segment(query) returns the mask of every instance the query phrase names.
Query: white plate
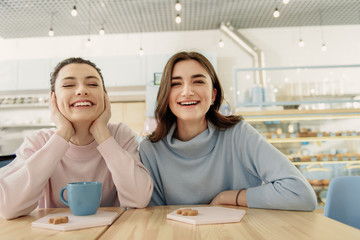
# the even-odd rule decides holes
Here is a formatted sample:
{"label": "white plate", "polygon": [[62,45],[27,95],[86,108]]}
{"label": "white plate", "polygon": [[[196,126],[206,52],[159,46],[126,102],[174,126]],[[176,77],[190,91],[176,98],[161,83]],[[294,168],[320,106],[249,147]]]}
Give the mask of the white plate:
{"label": "white plate", "polygon": [[[113,221],[118,217],[118,212],[109,212],[97,211],[97,213],[93,215],[83,216],[75,216],[70,212],[62,213],[50,214],[37,220],[32,223],[32,227],[43,228],[55,230],[66,231],[87,228],[101,226],[109,225],[113,223]],[[66,216],[69,218],[69,222],[60,224],[52,224],[48,223],[50,218],[58,217],[59,216]]]}
{"label": "white plate", "polygon": [[[198,210],[198,216],[183,216],[176,213],[178,209],[168,214],[166,218],[196,225],[201,224],[212,224],[225,223],[240,222],[243,217],[245,216],[246,212],[245,210],[236,209],[221,207],[187,207],[193,209]],[[182,209],[187,209],[185,208],[179,208]]]}

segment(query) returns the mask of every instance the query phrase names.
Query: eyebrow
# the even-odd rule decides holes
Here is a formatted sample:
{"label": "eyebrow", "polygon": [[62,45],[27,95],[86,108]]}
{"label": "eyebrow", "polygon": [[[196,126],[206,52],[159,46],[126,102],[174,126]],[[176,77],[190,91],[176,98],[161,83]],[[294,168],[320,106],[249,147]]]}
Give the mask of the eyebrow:
{"label": "eyebrow", "polygon": [[[100,80],[98,77],[94,76],[86,76],[85,79],[93,79],[94,78],[98,80],[99,82]],[[70,76],[68,77],[66,77],[61,80],[74,80],[77,78]]]}
{"label": "eyebrow", "polygon": [[[192,75],[191,78],[206,78],[205,75],[201,74],[194,74],[196,75]],[[176,77],[172,77],[171,80],[183,79],[181,78],[183,77],[178,76],[174,76]]]}

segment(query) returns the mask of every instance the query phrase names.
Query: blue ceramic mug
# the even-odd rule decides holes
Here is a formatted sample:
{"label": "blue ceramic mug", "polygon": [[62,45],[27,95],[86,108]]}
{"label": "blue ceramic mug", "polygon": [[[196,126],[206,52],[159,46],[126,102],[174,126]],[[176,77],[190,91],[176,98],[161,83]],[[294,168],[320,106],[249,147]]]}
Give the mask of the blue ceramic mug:
{"label": "blue ceramic mug", "polygon": [[[61,188],[60,195],[61,201],[65,204],[70,207],[71,212],[75,215],[80,216],[90,215],[95,214],[100,205],[102,194],[102,182],[73,182],[66,185],[68,186]],[[67,190],[67,197],[68,201],[65,200],[63,195],[65,190]]]}

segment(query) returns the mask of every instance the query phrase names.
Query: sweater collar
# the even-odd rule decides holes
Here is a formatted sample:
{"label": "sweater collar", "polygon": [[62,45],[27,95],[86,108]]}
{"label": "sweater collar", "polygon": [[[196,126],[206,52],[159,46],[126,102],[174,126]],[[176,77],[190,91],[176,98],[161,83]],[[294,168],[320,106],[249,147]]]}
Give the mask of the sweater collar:
{"label": "sweater collar", "polygon": [[173,137],[173,135],[176,129],[177,125],[178,124],[174,123],[170,130],[165,139],[167,145],[176,153],[181,156],[189,158],[195,158],[202,157],[206,155],[211,152],[214,147],[217,140],[217,131],[213,126],[208,120],[208,125],[207,129],[202,132],[198,135],[192,139],[188,141],[182,141]]}
{"label": "sweater collar", "polygon": [[98,152],[97,147],[98,145],[96,141],[94,139],[94,141],[90,143],[87,145],[79,146],[72,143],[69,143],[70,147],[67,152],[66,155],[69,156],[74,159],[79,160],[87,161],[89,158],[93,158],[94,154],[94,152]]}

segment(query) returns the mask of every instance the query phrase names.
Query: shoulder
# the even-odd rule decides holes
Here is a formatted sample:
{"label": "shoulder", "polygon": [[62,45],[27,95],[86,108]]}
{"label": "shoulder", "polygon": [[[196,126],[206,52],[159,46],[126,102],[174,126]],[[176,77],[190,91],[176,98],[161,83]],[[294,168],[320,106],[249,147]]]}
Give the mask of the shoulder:
{"label": "shoulder", "polygon": [[55,133],[56,128],[52,128],[48,129],[42,129],[35,131],[29,132],[31,133],[26,134],[25,139],[31,141],[42,141],[47,142]]}
{"label": "shoulder", "polygon": [[154,149],[160,144],[158,143],[162,141],[163,140],[161,140],[157,142],[152,142],[147,138],[143,139],[140,143],[140,151],[148,151],[152,149]]}
{"label": "shoulder", "polygon": [[60,140],[57,140],[61,138],[61,137],[58,138],[54,137],[56,128],[52,128],[50,129],[42,129],[34,131],[32,131],[28,133],[24,136],[24,140],[20,147],[16,150],[17,154],[18,154],[23,151],[31,149],[32,150],[36,150],[41,148],[48,142],[52,139],[52,141],[56,143],[56,147]]}
{"label": "shoulder", "polygon": [[241,120],[241,121],[231,127],[224,130],[223,132],[226,134],[244,134],[255,131],[256,133],[256,131],[249,123],[244,120]]}
{"label": "shoulder", "polygon": [[244,120],[242,120],[233,126],[223,131],[220,131],[220,140],[223,141],[229,141],[234,143],[238,143],[247,144],[253,141],[257,141],[261,138],[262,138],[261,134],[252,126],[247,122]]}
{"label": "shoulder", "polygon": [[170,151],[171,151],[169,147],[165,142],[164,139],[161,140],[157,142],[152,142],[148,139],[146,138],[140,142],[139,152],[144,156],[152,157],[161,155],[165,154]]}

